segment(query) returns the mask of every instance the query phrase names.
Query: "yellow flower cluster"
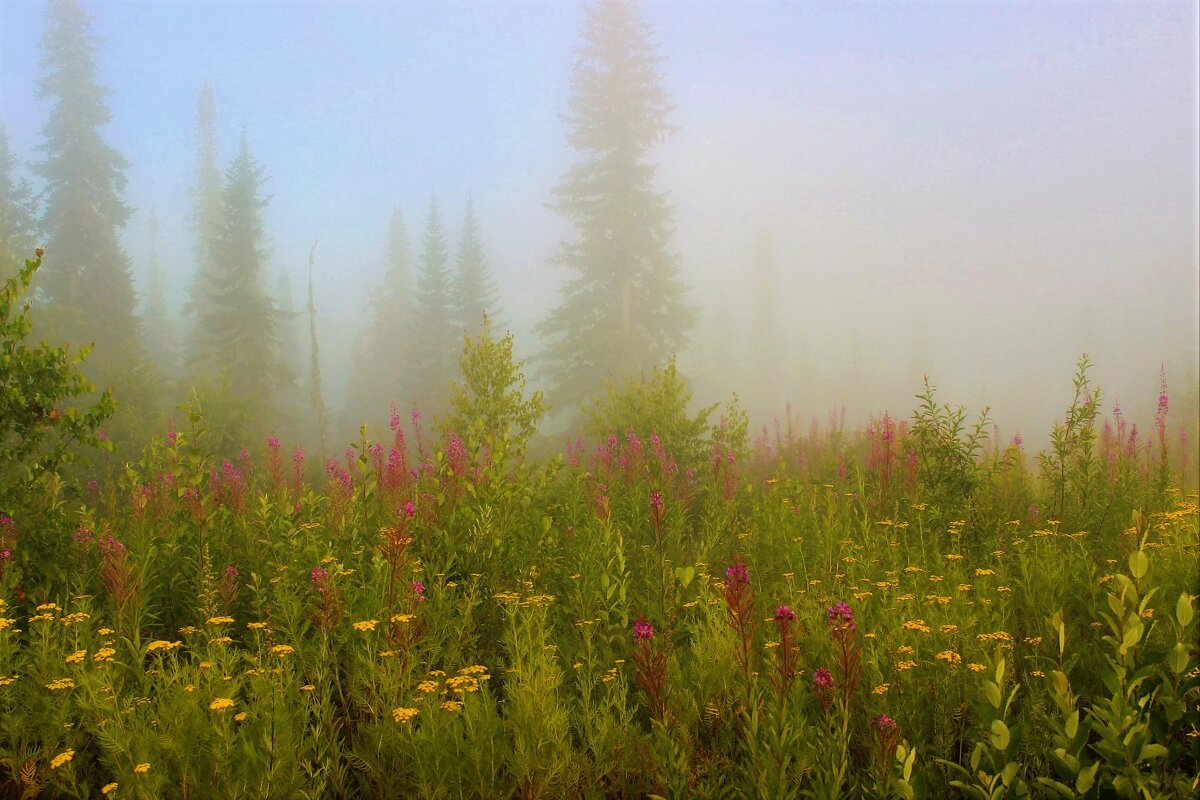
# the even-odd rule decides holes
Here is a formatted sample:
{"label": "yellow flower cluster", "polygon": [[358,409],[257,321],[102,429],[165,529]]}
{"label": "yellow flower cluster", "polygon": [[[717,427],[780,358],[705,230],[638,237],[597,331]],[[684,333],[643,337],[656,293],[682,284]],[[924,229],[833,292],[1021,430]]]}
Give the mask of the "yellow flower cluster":
{"label": "yellow flower cluster", "polygon": [[917,663],[911,660],[905,660],[907,661],[900,662],[896,665],[896,669],[901,672],[909,670],[916,667]]}
{"label": "yellow flower cluster", "polygon": [[415,708],[399,707],[392,710],[392,715],[395,722],[404,724],[409,722],[419,714],[419,709]]}
{"label": "yellow flower cluster", "polygon": [[918,631],[924,633],[930,633],[930,628],[924,619],[916,619],[905,621],[902,626],[904,630]]}
{"label": "yellow flower cluster", "polygon": [[977,634],[977,640],[985,642],[996,641],[1011,645],[1013,642],[1013,637],[1008,633],[1004,631],[998,631],[991,633]]}
{"label": "yellow flower cluster", "polygon": [[391,622],[395,624],[406,624],[412,622],[415,618],[415,614],[395,614],[390,619]]}
{"label": "yellow flower cluster", "polygon": [[74,750],[67,750],[55,756],[50,762],[50,769],[56,769],[73,760]]}
{"label": "yellow flower cluster", "polygon": [[102,795],[106,796],[112,794],[118,788],[119,784],[115,782],[110,783],[105,785],[101,790]]}
{"label": "yellow flower cluster", "polygon": [[418,684],[417,689],[420,693],[431,694],[438,692],[440,688],[440,683],[426,680]]}
{"label": "yellow flower cluster", "polygon": [[18,676],[14,675],[9,677],[0,676],[0,687],[2,687],[10,685],[16,681]]}
{"label": "yellow flower cluster", "polygon": [[83,612],[74,612],[63,617],[60,621],[64,626],[70,626],[85,621],[90,618],[90,614]]}
{"label": "yellow flower cluster", "polygon": [[986,666],[982,664],[976,663],[969,663],[967,666],[968,669],[973,672],[981,672],[985,670]]}
{"label": "yellow flower cluster", "polygon": [[172,642],[164,640],[154,640],[147,647],[147,653],[166,652],[172,651],[182,646],[182,642],[178,641]]}
{"label": "yellow flower cluster", "polygon": [[14,618],[10,618],[0,617],[0,631],[15,624],[16,620]]}
{"label": "yellow flower cluster", "polygon": [[134,768],[134,772],[138,774],[143,774],[149,771],[152,766],[148,763],[145,762],[137,764]]}
{"label": "yellow flower cluster", "polygon": [[211,701],[209,708],[214,711],[223,711],[235,706],[235,701],[229,698],[218,698]]}
{"label": "yellow flower cluster", "polygon": [[995,571],[989,568],[977,568],[975,572],[976,577],[995,576]]}
{"label": "yellow flower cluster", "polygon": [[44,686],[52,691],[67,690],[75,688],[76,683],[70,678],[60,678]]}
{"label": "yellow flower cluster", "polygon": [[959,627],[954,624],[942,624],[939,629],[942,634],[955,634],[959,632]]}
{"label": "yellow flower cluster", "polygon": [[447,687],[457,694],[473,693],[479,691],[479,682],[474,677],[466,675],[460,675],[447,679]]}
{"label": "yellow flower cluster", "polygon": [[78,664],[83,662],[87,654],[86,650],[78,650],[65,657],[64,662],[70,664]]}
{"label": "yellow flower cluster", "polygon": [[960,654],[952,650],[946,650],[936,654],[936,659],[945,661],[952,665],[960,665],[962,661]]}
{"label": "yellow flower cluster", "polygon": [[274,655],[282,658],[292,654],[295,652],[292,646],[284,644],[280,644],[272,647],[270,652]]}
{"label": "yellow flower cluster", "polygon": [[443,710],[450,712],[460,712],[464,706],[463,701],[447,700],[442,702],[440,706]]}
{"label": "yellow flower cluster", "polygon": [[881,696],[886,694],[889,690],[892,685],[885,683],[877,686],[872,689],[871,694],[877,696]]}
{"label": "yellow flower cluster", "polygon": [[115,649],[108,647],[101,647],[92,657],[94,662],[111,662],[116,653]]}
{"label": "yellow flower cluster", "polygon": [[206,621],[208,625],[217,626],[235,623],[234,620],[231,616],[215,616],[210,618]]}
{"label": "yellow flower cluster", "polygon": [[353,623],[353,629],[360,632],[373,632],[378,624],[378,620],[371,619],[373,620],[366,620]]}
{"label": "yellow flower cluster", "polygon": [[266,623],[262,622],[249,622],[246,627],[251,630],[265,630],[267,627]]}

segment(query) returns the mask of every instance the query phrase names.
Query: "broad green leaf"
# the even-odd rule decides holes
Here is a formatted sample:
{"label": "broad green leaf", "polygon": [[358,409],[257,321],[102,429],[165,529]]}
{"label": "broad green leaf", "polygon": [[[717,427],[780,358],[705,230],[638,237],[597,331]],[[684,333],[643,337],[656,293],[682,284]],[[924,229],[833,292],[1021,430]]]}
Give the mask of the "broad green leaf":
{"label": "broad green leaf", "polygon": [[1139,580],[1145,576],[1149,567],[1149,560],[1145,552],[1140,549],[1131,553],[1129,560],[1129,570],[1134,579]]}
{"label": "broad green leaf", "polygon": [[1004,722],[999,719],[994,719],[990,726],[990,741],[993,747],[1001,751],[1005,751],[1010,743],[1010,731]]}
{"label": "broad green leaf", "polygon": [[1167,661],[1173,673],[1180,675],[1186,671],[1190,659],[1187,645],[1183,642],[1177,642],[1168,654]]}
{"label": "broad green leaf", "polygon": [[1187,593],[1182,593],[1178,599],[1175,612],[1177,621],[1181,627],[1186,628],[1192,621],[1194,617],[1194,610],[1191,599]]}
{"label": "broad green leaf", "polygon": [[1165,746],[1157,743],[1152,743],[1143,745],[1138,761],[1143,761],[1166,756],[1169,752]]}
{"label": "broad green leaf", "polygon": [[1065,729],[1068,739],[1073,740],[1075,739],[1078,729],[1079,719],[1079,711],[1077,710],[1070,715],[1068,717],[1065,723]]}
{"label": "broad green leaf", "polygon": [[1100,765],[1100,761],[1084,769],[1078,774],[1076,781],[1076,791],[1082,794],[1086,794],[1092,787],[1094,783],[1096,773]]}
{"label": "broad green leaf", "polygon": [[999,689],[996,684],[990,681],[986,681],[984,685],[986,698],[993,708],[999,709],[1001,701],[1001,697]]}

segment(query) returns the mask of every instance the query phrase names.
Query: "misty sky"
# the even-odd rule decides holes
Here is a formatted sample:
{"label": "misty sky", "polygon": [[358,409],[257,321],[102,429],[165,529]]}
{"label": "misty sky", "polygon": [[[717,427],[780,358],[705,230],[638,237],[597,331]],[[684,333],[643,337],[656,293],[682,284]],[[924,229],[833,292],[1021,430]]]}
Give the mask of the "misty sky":
{"label": "misty sky", "polygon": [[[943,388],[943,398],[976,406],[986,402],[1006,425],[1044,432],[1069,399],[1071,365],[1086,348],[1109,399],[1152,406],[1161,362],[1179,374],[1197,353],[1197,15],[1195,2],[1063,3],[797,3],[721,2],[644,2],[642,12],[655,31],[677,131],[656,150],[659,188],[669,191],[677,212],[674,245],[702,322],[685,362],[699,369],[720,354],[765,346],[748,339],[746,280],[752,244],[760,229],[773,237],[784,338],[768,346],[789,376],[765,393],[776,408],[789,401],[810,415],[842,402],[863,413],[886,407],[905,416],[924,371]],[[163,265],[182,287],[192,272],[190,211],[196,93],[211,81],[219,105],[222,160],[227,162],[244,125],[273,199],[266,213],[274,269],[292,272],[299,290],[309,247],[320,238],[318,288],[330,359],[346,353],[367,288],[379,277],[388,215],[399,204],[417,243],[431,193],[437,195],[455,237],[468,192],[474,197],[491,265],[522,352],[537,350],[529,328],[555,299],[559,277],[546,265],[566,227],[547,205],[554,185],[573,159],[561,120],[584,12],[572,2],[83,2],[96,21],[101,81],[111,88],[108,139],[131,163],[127,201],[138,210],[123,237],[139,280],[146,263],[148,211],[159,216]],[[47,110],[35,96],[46,7],[32,0],[0,2],[0,110],[16,157],[34,160]]]}

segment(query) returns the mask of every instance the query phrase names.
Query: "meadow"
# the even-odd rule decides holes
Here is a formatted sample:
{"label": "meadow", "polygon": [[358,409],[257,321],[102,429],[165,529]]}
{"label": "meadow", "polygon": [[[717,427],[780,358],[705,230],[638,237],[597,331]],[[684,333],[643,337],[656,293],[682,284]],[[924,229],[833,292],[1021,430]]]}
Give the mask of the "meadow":
{"label": "meadow", "polygon": [[[695,413],[673,368],[645,377],[593,405],[588,435],[551,454],[526,455],[533,427],[485,415],[433,424],[394,410],[385,441],[363,439],[317,471],[316,457],[267,435],[227,460],[212,452],[202,410],[156,438],[136,464],[103,457],[87,476],[45,478],[36,510],[0,520],[0,797],[522,797],[846,797],[1193,797],[1200,772],[1200,666],[1196,636],[1198,509],[1189,445],[1168,429],[1166,388],[1150,435],[1103,411],[1084,360],[1075,379],[1075,398],[1040,455],[995,439],[985,415],[976,424],[926,387],[911,418],[882,417],[855,431],[835,414],[821,424],[788,416],[754,433],[735,402]],[[516,411],[500,399],[479,409]]]}

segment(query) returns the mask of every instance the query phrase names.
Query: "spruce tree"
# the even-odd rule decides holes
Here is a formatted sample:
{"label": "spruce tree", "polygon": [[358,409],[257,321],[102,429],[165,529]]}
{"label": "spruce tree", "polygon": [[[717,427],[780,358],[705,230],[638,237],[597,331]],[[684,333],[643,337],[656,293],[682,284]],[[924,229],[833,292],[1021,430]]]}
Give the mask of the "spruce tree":
{"label": "spruce tree", "polygon": [[422,250],[420,255],[416,291],[416,301],[408,337],[410,343],[408,382],[414,402],[425,414],[438,415],[445,411],[452,382],[456,376],[456,363],[460,348],[460,329],[455,323],[456,312],[446,237],[436,199],[432,199],[430,206]]}
{"label": "spruce tree", "polygon": [[222,206],[222,176],[220,168],[217,140],[217,110],[215,96],[211,85],[206,84],[198,96],[195,121],[195,134],[197,154],[192,190],[193,204],[191,219],[195,242],[194,246],[195,272],[188,299],[184,307],[185,314],[194,315],[199,311],[206,287],[214,282],[216,269],[213,259],[214,240],[221,224]]}
{"label": "spruce tree", "polygon": [[503,324],[500,320],[499,293],[490,274],[485,257],[478,223],[474,213],[472,200],[468,198],[456,259],[456,270],[454,288],[459,327],[466,331],[468,336],[473,336],[482,331],[482,320],[485,312],[494,328],[500,328]]}
{"label": "spruce tree", "polygon": [[169,310],[166,294],[166,280],[158,253],[158,226],[157,217],[152,210],[147,224],[150,242],[149,259],[146,277],[146,290],[143,297],[143,309],[142,314],[147,354],[161,376],[170,378],[178,373],[178,342],[176,329]]}
{"label": "spruce tree", "polygon": [[196,312],[197,321],[190,366],[207,377],[222,379],[229,399],[242,406],[237,422],[261,427],[272,408],[272,391],[291,380],[281,365],[277,353],[279,314],[266,289],[266,262],[265,237],[261,213],[269,200],[262,195],[263,171],[252,158],[244,132],[238,155],[227,172],[222,194],[222,211],[211,245],[213,274],[198,276]]}
{"label": "spruce tree", "polygon": [[118,233],[131,214],[121,197],[126,185],[126,160],[103,139],[99,130],[112,119],[106,100],[108,90],[99,85],[91,20],[75,0],[52,0],[48,28],[42,42],[45,74],[38,86],[39,96],[53,103],[41,148],[46,158],[36,168],[45,181],[45,206],[42,224],[47,238],[43,289],[47,326],[54,339],[79,347],[94,343],[96,347],[83,369],[101,388],[140,361],[139,324],[134,312],[136,300],[128,259],[119,246]]}
{"label": "spruce tree", "polygon": [[658,62],[647,27],[627,0],[601,0],[588,9],[583,43],[577,52],[567,124],[569,143],[582,157],[562,178],[556,190],[556,208],[573,224],[576,234],[564,243],[555,261],[569,273],[561,289],[561,302],[537,328],[546,341],[545,364],[557,387],[555,395],[560,405],[573,404],[603,388],[605,379],[621,380],[629,374],[664,362],[684,344],[695,315],[684,303],[676,258],[667,249],[673,218],[665,194],[653,190],[655,166],[645,160],[651,148],[670,131],[666,120],[670,107],[660,83]]}
{"label": "spruce tree", "polygon": [[406,394],[405,375],[411,349],[406,343],[413,326],[412,261],[403,213],[397,208],[391,215],[388,230],[386,264],[382,282],[371,291],[366,306],[366,320],[355,347],[352,365],[353,378],[349,384],[342,426],[348,432],[356,431],[364,422],[381,430],[391,403],[406,405],[412,398]]}
{"label": "spruce tree", "polygon": [[10,154],[6,128],[0,120],[0,281],[15,277],[22,270],[25,259],[30,258],[38,244],[37,237],[36,210],[32,191],[27,181],[17,179],[15,173],[18,161]]}

